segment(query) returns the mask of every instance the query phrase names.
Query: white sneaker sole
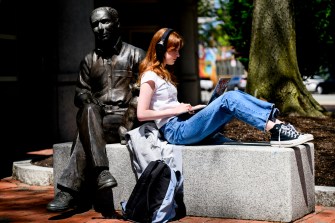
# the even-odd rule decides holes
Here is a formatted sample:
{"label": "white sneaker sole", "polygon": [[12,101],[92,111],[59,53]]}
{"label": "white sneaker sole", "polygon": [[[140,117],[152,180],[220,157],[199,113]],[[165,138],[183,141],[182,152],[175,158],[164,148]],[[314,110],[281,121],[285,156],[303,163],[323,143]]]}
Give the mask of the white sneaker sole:
{"label": "white sneaker sole", "polygon": [[292,147],[305,143],[314,139],[313,135],[309,134],[303,134],[299,136],[299,138],[293,140],[281,141],[270,141],[270,145],[274,147]]}
{"label": "white sneaker sole", "polygon": [[309,141],[314,140],[314,136],[311,134],[302,133],[302,135],[304,135],[308,140]]}

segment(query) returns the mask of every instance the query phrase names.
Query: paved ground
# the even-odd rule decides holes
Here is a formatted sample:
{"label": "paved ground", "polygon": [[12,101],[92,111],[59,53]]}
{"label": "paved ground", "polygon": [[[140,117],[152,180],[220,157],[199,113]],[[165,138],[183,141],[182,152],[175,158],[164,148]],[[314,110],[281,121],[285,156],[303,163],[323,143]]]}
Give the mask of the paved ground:
{"label": "paved ground", "polygon": [[[95,223],[102,222],[117,223],[128,222],[121,219],[103,219],[101,215],[93,210],[82,213],[76,213],[73,211],[69,211],[61,213],[46,212],[46,204],[53,199],[54,193],[53,186],[31,186],[12,179],[11,177],[0,179],[0,223],[11,222],[31,222],[42,223],[46,222],[87,223]],[[316,211],[294,222],[295,223],[335,223],[335,207],[328,207],[316,206]],[[257,221],[249,220],[227,219],[213,218],[193,217],[189,216],[174,222],[187,223],[263,223],[267,223],[267,221]]]}
{"label": "paved ground", "polygon": [[335,94],[312,94],[312,95],[316,101],[317,101],[322,105],[334,105],[335,103]]}

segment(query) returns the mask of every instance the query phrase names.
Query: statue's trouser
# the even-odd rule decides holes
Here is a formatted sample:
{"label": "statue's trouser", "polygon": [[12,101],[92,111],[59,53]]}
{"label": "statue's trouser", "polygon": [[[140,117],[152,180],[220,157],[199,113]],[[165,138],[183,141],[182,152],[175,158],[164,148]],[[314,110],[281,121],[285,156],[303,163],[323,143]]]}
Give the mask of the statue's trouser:
{"label": "statue's trouser", "polygon": [[77,122],[78,132],[72,146],[71,156],[68,165],[67,165],[57,183],[58,188],[62,189],[66,188],[76,192],[80,192],[85,181],[99,170],[108,169],[109,164],[106,152],[106,141],[103,124],[104,112],[100,106],[93,104],[86,104],[83,108],[79,109],[76,120]]}

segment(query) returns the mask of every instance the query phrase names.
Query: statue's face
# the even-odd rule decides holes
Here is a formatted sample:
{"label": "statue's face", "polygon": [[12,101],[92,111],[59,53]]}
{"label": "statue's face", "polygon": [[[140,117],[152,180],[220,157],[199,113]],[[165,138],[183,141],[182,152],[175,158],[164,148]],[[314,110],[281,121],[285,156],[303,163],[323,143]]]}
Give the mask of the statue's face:
{"label": "statue's face", "polygon": [[97,10],[91,17],[91,21],[92,29],[97,40],[102,41],[117,39],[119,34],[118,33],[118,24],[115,23],[115,18],[113,19],[109,13],[107,11],[103,10]]}

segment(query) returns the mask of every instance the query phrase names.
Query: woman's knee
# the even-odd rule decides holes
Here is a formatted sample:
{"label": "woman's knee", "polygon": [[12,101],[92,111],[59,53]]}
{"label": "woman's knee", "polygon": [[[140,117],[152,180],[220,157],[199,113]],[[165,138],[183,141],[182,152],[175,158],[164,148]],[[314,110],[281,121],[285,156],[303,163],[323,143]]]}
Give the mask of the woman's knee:
{"label": "woman's knee", "polygon": [[234,91],[229,91],[224,93],[223,95],[223,99],[224,98],[229,100],[230,99],[236,99],[240,98],[243,94],[244,93],[238,90],[232,90]]}

